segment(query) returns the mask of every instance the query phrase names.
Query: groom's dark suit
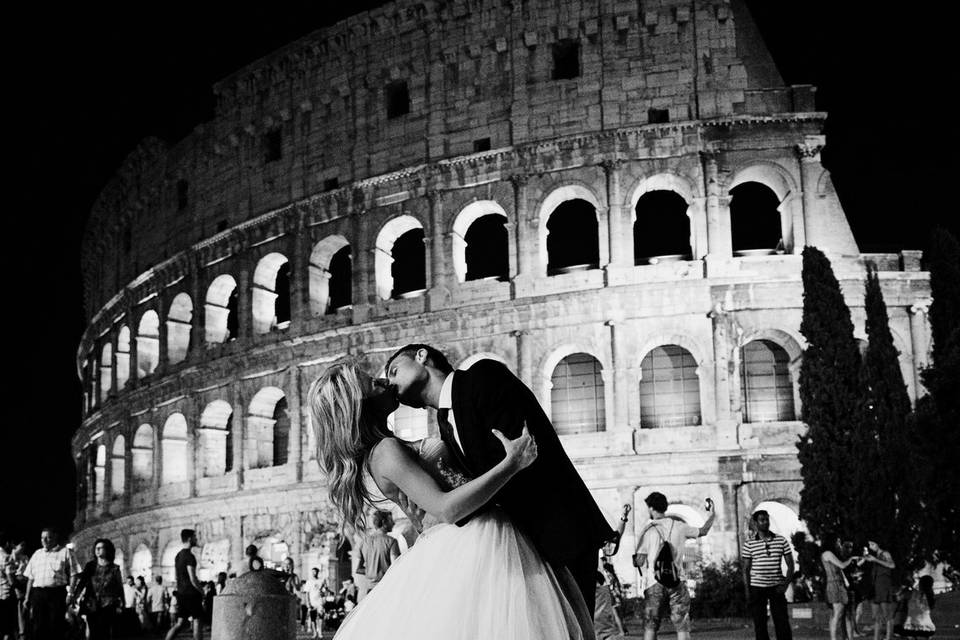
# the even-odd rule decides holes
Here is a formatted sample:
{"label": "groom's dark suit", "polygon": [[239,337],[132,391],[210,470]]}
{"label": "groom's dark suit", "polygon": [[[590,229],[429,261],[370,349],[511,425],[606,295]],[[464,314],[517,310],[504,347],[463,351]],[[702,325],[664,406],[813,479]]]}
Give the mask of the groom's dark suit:
{"label": "groom's dark suit", "polygon": [[[519,436],[525,422],[538,447],[538,457],[532,465],[516,474],[494,498],[520,529],[531,537],[538,549],[549,562],[566,566],[574,576],[592,616],[599,548],[614,534],[564,450],[554,429],[533,393],[501,363],[491,360],[481,360],[465,371],[456,371],[452,380],[451,399],[456,429],[463,447],[464,457],[461,462],[473,476],[480,475],[499,463],[505,455],[502,444],[490,431],[497,428],[511,439]],[[441,436],[451,450],[459,457],[459,447],[447,422],[441,419]]]}

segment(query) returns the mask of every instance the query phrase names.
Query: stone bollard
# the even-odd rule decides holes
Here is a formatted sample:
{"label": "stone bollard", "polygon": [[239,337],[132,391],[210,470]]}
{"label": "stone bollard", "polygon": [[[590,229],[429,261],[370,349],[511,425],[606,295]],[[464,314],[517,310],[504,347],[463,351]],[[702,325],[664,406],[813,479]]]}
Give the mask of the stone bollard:
{"label": "stone bollard", "polygon": [[297,631],[297,616],[299,605],[296,597],[286,592],[282,580],[283,573],[271,570],[248,572],[228,582],[223,592],[214,598],[212,616],[212,640],[295,640]]}

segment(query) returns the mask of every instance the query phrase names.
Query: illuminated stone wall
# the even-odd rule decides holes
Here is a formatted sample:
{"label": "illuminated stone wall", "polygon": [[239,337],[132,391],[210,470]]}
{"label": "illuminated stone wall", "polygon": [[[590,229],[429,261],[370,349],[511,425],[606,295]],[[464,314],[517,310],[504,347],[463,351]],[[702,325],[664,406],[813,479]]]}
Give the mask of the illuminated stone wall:
{"label": "illuminated stone wall", "polygon": [[[699,550],[705,560],[735,556],[746,518],[759,503],[772,500],[796,511],[800,485],[795,443],[801,430],[797,376],[802,352],[800,250],[812,243],[830,255],[862,339],[865,263],[877,264],[908,389],[914,398],[929,345],[925,311],[930,289],[916,252],[861,256],[820,158],[825,114],[812,112],[812,87],[784,88],[740,2],[644,3],[644,12],[607,2],[585,14],[579,3],[506,5],[498,2],[395,3],[304,38],[217,83],[217,116],[172,148],[148,139],[133,152],[97,202],[83,243],[88,324],[76,358],[85,389],[84,422],[72,440],[81,480],[76,542],[83,550],[101,534],[115,539],[129,565],[161,574],[182,527],[197,527],[209,567],[238,569],[246,543],[293,555],[301,574],[327,557],[336,523],[315,459],[304,398],[308,384],[342,354],[364,354],[374,369],[400,344],[426,340],[446,351],[455,365],[468,366],[479,357],[499,358],[530,386],[557,421],[564,445],[612,523],[625,503],[635,505],[617,567],[630,583],[629,550],[647,515],[641,500],[653,489],[666,493],[677,515],[696,523],[707,495],[718,505],[718,523]],[[773,229],[770,239],[752,247],[741,238],[749,219],[743,186],[767,195],[772,205],[755,213]],[[407,412],[395,418],[396,430],[408,437],[436,431],[433,415]],[[676,252],[650,256],[638,250],[650,228],[659,228]],[[657,199],[666,193],[679,208],[675,226],[661,225]],[[505,267],[484,264],[492,255],[505,256]]]}

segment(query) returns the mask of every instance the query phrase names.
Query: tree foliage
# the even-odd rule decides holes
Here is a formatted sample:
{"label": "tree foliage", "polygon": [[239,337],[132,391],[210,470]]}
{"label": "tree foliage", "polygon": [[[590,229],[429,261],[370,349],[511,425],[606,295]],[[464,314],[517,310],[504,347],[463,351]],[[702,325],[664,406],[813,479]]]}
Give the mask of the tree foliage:
{"label": "tree foliage", "polygon": [[914,471],[919,483],[919,502],[922,509],[915,522],[918,533],[917,547],[920,556],[930,560],[941,559],[954,566],[960,565],[960,465],[957,461],[960,453],[960,246],[955,238],[943,229],[936,229],[932,235],[930,245],[923,258],[930,273],[931,301],[929,317],[932,340],[932,363],[921,376],[929,395],[918,400],[911,424],[918,445],[919,459]]}
{"label": "tree foliage", "polygon": [[856,488],[849,480],[849,471],[856,458],[853,451],[854,433],[861,418],[862,395],[860,380],[861,359],[854,336],[851,316],[829,261],[823,253],[814,247],[806,247],[803,252],[803,315],[800,329],[807,342],[801,366],[799,383],[802,406],[802,419],[808,427],[797,443],[803,486],[801,493],[800,515],[816,538],[829,531],[849,539],[860,532],[849,516],[858,497]]}

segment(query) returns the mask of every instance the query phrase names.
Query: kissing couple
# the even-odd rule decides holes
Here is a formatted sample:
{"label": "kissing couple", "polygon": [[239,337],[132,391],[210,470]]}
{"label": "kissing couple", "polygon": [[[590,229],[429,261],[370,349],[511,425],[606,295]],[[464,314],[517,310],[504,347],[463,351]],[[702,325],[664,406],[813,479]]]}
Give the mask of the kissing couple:
{"label": "kissing couple", "polygon": [[[443,353],[426,344],[411,344],[400,349],[386,362],[386,378],[374,379],[353,360],[334,362],[311,386],[307,396],[321,466],[327,474],[330,497],[346,523],[365,531],[364,511],[376,499],[368,482],[372,479],[381,494],[401,507],[414,523],[422,519],[423,529],[415,544],[392,565],[383,578],[347,617],[335,637],[339,640],[418,639],[437,640],[593,640],[592,619],[599,549],[615,535],[562,447],[555,431],[533,393],[500,362],[480,359],[467,370],[454,370]],[[387,418],[401,402],[413,408],[436,408],[441,437],[408,442],[397,439],[387,428]]]}

